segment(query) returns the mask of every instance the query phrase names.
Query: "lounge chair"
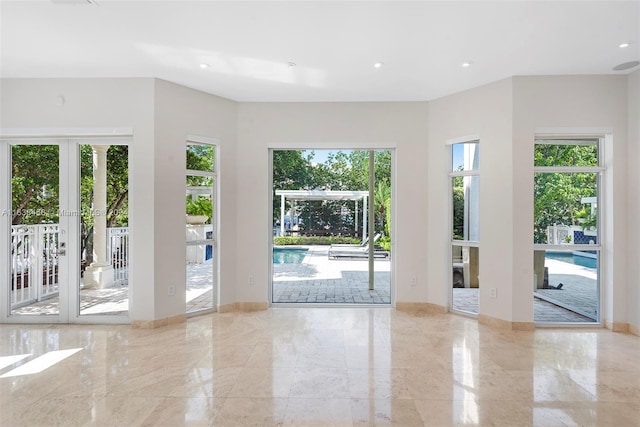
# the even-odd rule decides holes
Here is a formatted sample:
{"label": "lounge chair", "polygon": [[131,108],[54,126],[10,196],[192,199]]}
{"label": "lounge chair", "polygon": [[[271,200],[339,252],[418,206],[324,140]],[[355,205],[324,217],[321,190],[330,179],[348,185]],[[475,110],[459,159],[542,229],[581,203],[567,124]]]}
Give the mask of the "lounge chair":
{"label": "lounge chair", "polygon": [[[369,254],[368,238],[360,245],[331,245],[328,252],[329,259],[344,258],[368,258]],[[378,245],[374,245],[374,258],[388,258],[390,253]],[[376,234],[374,237],[374,243],[380,238],[381,234]]]}
{"label": "lounge chair", "polygon": [[[368,236],[359,244],[333,244],[332,243],[331,248],[342,248],[346,247],[347,248],[351,248],[366,247],[368,244],[369,236]],[[374,245],[381,236],[380,232],[374,236]]]}

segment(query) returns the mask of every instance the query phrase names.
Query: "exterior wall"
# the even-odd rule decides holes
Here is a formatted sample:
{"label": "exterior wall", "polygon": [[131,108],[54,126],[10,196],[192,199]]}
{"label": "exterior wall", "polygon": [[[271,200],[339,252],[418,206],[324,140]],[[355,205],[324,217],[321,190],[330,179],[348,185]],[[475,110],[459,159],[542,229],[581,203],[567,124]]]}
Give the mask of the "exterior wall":
{"label": "exterior wall", "polygon": [[[512,144],[512,79],[507,79],[430,102],[429,133],[429,150],[427,158],[428,182],[428,265],[430,284],[430,302],[441,305],[448,305],[450,296],[450,262],[451,246],[449,177],[450,163],[448,141],[472,135],[479,137],[480,205],[480,246],[479,250],[480,266],[480,300],[479,315],[509,321],[532,321],[532,305],[516,318],[511,309],[513,275],[514,231],[513,224],[515,213],[519,207],[514,204],[513,193],[514,162]],[[489,288],[496,288],[497,298],[489,298]]]}
{"label": "exterior wall", "polygon": [[640,249],[638,245],[640,241],[640,224],[637,219],[640,218],[640,186],[632,184],[640,182],[640,133],[640,71],[635,71],[628,76],[628,138],[629,142],[628,147],[628,195],[629,207],[627,227],[628,281],[628,299],[629,325],[631,332],[640,335]]}
{"label": "exterior wall", "polygon": [[513,308],[514,314],[531,308],[530,285],[533,275],[533,199],[533,147],[536,128],[547,127],[574,129],[585,128],[610,128],[613,132],[613,142],[605,147],[605,164],[607,171],[604,177],[604,221],[601,225],[602,241],[605,249],[602,253],[603,261],[599,282],[604,289],[601,319],[610,327],[615,328],[616,324],[627,322],[626,250],[627,240],[627,89],[626,76],[546,76],[542,77],[514,77],[514,161],[516,173],[513,180],[513,205],[518,207],[518,215],[514,217],[514,265],[516,269],[513,278],[519,296],[514,293]]}
{"label": "exterior wall", "polygon": [[[269,220],[269,147],[310,148],[359,148],[396,147],[396,165],[393,189],[395,196],[393,240],[392,244],[397,302],[427,302],[431,283],[427,268],[427,241],[430,236],[427,229],[427,135],[428,103],[240,103],[239,108],[238,140],[242,155],[238,156],[237,168],[238,214],[237,231],[237,301],[242,302],[265,302],[269,301],[268,284],[271,269],[268,262],[270,227]],[[410,286],[411,275],[417,277],[417,286]],[[255,285],[247,285],[249,275],[255,277]]]}
{"label": "exterior wall", "polygon": [[[236,103],[231,101],[161,80],[155,80],[155,153],[154,164],[156,180],[155,185],[156,215],[155,228],[156,242],[154,246],[156,265],[156,285],[157,293],[155,303],[160,318],[176,316],[185,313],[185,255],[186,251],[185,236],[185,213],[184,209],[186,160],[185,147],[187,134],[219,139],[218,154],[220,159],[218,175],[220,187],[219,223],[224,224],[220,229],[220,238],[216,249],[220,255],[220,268],[218,282],[220,293],[219,304],[235,303],[235,269],[236,249],[234,232],[236,225],[235,207],[236,201],[235,167],[236,157]],[[176,285],[176,296],[167,297],[168,285]]]}

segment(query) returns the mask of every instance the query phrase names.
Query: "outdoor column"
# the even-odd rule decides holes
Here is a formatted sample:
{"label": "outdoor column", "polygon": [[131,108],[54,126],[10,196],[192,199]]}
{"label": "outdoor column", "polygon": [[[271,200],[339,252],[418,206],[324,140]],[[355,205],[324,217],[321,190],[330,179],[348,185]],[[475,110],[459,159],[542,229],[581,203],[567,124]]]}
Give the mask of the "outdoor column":
{"label": "outdoor column", "polygon": [[113,269],[107,255],[107,229],[106,225],[107,215],[107,197],[106,193],[107,187],[106,179],[107,165],[107,151],[110,146],[93,145],[93,218],[94,222],[93,235],[93,262],[86,270],[84,274],[84,284],[88,287],[105,288],[113,283]]}

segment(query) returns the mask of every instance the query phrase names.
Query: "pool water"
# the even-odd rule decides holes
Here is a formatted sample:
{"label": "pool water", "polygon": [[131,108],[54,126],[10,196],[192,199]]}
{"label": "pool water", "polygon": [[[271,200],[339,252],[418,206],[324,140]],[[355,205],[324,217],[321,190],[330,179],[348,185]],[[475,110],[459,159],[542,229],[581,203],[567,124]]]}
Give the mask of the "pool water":
{"label": "pool water", "polygon": [[549,252],[547,251],[545,256],[546,258],[565,262],[584,267],[588,268],[597,269],[597,259],[588,257],[582,256],[568,252]]}
{"label": "pool water", "polygon": [[306,255],[309,249],[294,248],[273,248],[273,264],[301,264]]}

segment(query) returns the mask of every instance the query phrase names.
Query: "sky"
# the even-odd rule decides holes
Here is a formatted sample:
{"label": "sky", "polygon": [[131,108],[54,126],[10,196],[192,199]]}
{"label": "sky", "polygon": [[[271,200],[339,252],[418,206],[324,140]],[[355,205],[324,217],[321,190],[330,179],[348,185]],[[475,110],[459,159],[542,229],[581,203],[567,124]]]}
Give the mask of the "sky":
{"label": "sky", "polygon": [[314,151],[315,154],[312,160],[312,163],[325,163],[330,153],[336,154],[339,151],[341,151],[348,154],[353,150],[306,150],[302,152],[304,156],[308,155],[311,151]]}

